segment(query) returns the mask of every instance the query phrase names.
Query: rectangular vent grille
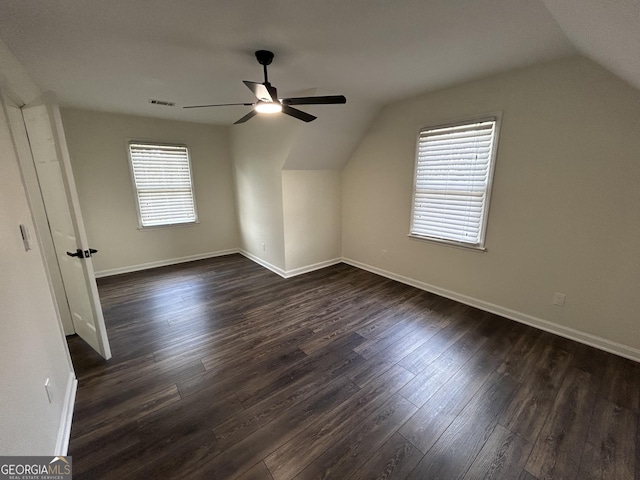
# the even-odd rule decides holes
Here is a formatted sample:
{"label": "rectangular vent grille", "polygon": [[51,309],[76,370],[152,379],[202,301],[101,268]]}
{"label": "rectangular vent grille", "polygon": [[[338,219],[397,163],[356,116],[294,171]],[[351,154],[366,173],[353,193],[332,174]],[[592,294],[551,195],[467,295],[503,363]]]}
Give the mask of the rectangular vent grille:
{"label": "rectangular vent grille", "polygon": [[172,102],[154,99],[150,99],[149,102],[149,103],[157,105],[172,107],[175,106],[175,102]]}

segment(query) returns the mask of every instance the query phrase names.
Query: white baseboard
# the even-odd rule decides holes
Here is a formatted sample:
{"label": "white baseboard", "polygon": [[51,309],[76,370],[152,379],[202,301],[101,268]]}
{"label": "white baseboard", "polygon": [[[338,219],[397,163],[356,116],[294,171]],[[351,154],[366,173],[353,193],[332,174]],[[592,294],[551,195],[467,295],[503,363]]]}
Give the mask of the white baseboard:
{"label": "white baseboard", "polygon": [[67,456],[69,443],[72,424],[72,420],[78,382],[73,372],[70,372],[66,388],[60,426],[57,437],[54,456]]}
{"label": "white baseboard", "polygon": [[282,277],[283,278],[287,278],[286,273],[283,269],[271,264],[268,262],[245,250],[241,249],[240,248],[239,253],[247,258]]}
{"label": "white baseboard", "polygon": [[342,262],[342,258],[336,258],[324,261],[290,270],[284,270],[244,250],[240,250],[239,253],[258,264],[266,268],[284,278],[290,278],[334,265]]}
{"label": "white baseboard", "polygon": [[342,258],[336,258],[321,262],[310,265],[286,271],[285,274],[285,278],[290,278],[299,275],[307,273],[341,263],[342,263]]}
{"label": "white baseboard", "polygon": [[342,258],[343,262],[350,265],[385,277],[459,302],[533,327],[594,347],[635,361],[640,363],[640,350],[629,346],[567,327],[536,317],[488,302],[464,295],[432,285],[347,258]]}
{"label": "white baseboard", "polygon": [[168,259],[152,262],[98,271],[95,272],[95,277],[98,278],[143,270],[182,263],[232,254],[239,253],[239,249],[235,248],[233,249],[229,249],[182,257]]}
{"label": "white baseboard", "polygon": [[337,258],[302,267],[286,271],[276,266],[245,250],[236,248],[202,254],[163,260],[154,262],[98,271],[95,272],[95,277],[100,278],[115,275],[182,263],[238,253],[244,256],[284,278],[288,278],[306,273],[340,263],[342,262],[342,258]]}

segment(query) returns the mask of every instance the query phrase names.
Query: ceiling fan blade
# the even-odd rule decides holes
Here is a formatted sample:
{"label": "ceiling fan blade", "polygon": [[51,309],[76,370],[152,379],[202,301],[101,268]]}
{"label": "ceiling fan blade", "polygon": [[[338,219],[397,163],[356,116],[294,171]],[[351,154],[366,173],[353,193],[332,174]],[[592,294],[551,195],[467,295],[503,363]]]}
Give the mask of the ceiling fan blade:
{"label": "ceiling fan blade", "polygon": [[259,113],[254,110],[251,110],[250,112],[235,122],[234,121],[234,125],[236,124],[240,124],[245,122]]}
{"label": "ceiling fan blade", "polygon": [[277,91],[277,89],[269,83],[265,83],[267,84],[263,84],[269,93],[273,102],[279,102]]}
{"label": "ceiling fan blade", "polygon": [[305,97],[287,98],[283,98],[281,101],[283,105],[302,105],[325,104],[346,104],[346,97],[342,95],[333,95],[331,96],[317,96]]}
{"label": "ceiling fan blade", "polygon": [[[267,85],[260,83],[248,81],[242,81],[254,94],[259,100],[263,100],[269,102],[278,101],[277,97],[277,93],[276,89],[269,84]],[[272,92],[274,96],[272,98]]]}
{"label": "ceiling fan blade", "polygon": [[282,105],[282,112],[286,114],[306,122],[310,122],[316,119],[317,117],[309,114],[300,110],[294,108],[287,105]]}
{"label": "ceiling fan blade", "polygon": [[251,103],[228,103],[226,104],[217,104],[199,105],[185,106],[182,108],[198,108],[208,107],[229,106],[252,106],[255,104]]}

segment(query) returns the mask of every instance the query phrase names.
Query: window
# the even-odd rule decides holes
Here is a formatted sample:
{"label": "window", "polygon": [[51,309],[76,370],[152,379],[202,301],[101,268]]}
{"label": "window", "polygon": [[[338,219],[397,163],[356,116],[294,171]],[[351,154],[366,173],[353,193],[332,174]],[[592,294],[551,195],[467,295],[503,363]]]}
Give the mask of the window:
{"label": "window", "polygon": [[197,222],[190,167],[189,153],[186,146],[176,145],[149,144],[130,142],[129,147],[130,160],[137,201],[140,227],[151,227],[192,223]]}
{"label": "window", "polygon": [[480,249],[484,249],[484,240],[490,191],[497,142],[498,116],[449,125],[422,129],[419,134],[416,159],[414,191],[410,236]]}

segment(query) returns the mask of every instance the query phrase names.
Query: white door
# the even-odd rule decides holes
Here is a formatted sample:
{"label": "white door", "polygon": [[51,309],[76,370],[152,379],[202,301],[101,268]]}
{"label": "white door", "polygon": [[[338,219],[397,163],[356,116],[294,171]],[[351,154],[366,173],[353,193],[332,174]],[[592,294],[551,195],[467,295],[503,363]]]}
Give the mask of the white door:
{"label": "white door", "polygon": [[41,193],[21,110],[12,100],[3,95],[2,100],[9,122],[11,132],[18,155],[23,179],[26,189],[38,238],[45,262],[54,297],[56,301],[58,311],[65,335],[70,335],[75,333],[62,278],[57,258]]}
{"label": "white door", "polygon": [[69,307],[74,328],[77,334],[106,359],[112,358],[96,284],[92,262],[72,171],[58,105],[49,100],[42,104],[26,106],[21,108],[39,184]]}

